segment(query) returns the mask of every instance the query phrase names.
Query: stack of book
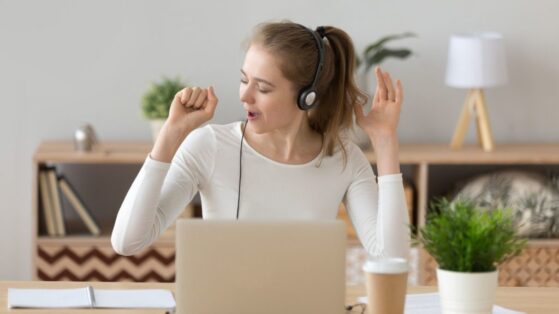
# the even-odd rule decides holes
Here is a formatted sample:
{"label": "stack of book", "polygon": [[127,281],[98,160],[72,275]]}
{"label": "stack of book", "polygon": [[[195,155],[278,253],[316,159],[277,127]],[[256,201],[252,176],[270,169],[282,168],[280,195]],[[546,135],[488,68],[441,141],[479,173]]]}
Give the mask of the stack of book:
{"label": "stack of book", "polygon": [[66,235],[66,231],[62,203],[62,196],[66,199],[73,209],[78,215],[92,235],[98,236],[100,233],[100,229],[90,212],[86,207],[66,178],[62,175],[57,175],[55,167],[46,167],[39,170],[39,188],[41,203],[45,221],[46,231],[49,236],[62,236]]}

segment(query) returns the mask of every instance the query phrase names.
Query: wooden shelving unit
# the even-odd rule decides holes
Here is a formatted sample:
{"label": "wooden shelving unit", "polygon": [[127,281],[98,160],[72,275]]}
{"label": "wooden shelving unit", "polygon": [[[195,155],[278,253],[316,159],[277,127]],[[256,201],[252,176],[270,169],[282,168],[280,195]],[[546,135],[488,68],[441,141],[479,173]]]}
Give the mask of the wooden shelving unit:
{"label": "wooden shelving unit", "polygon": [[[97,213],[106,212],[109,216],[103,218],[102,233],[100,237],[73,235],[62,237],[51,237],[43,235],[39,217],[38,175],[40,166],[49,164],[98,165],[136,165],[139,169],[151,148],[151,142],[104,142],[94,147],[93,152],[83,153],[75,152],[71,141],[50,141],[39,144],[33,159],[33,222],[36,232],[33,237],[35,279],[72,279],[72,276],[58,276],[63,271],[69,269],[90,271],[88,276],[83,272],[77,280],[98,280],[104,277],[114,280],[146,280],[171,281],[174,277],[174,233],[172,229],[160,239],[144,254],[130,258],[118,256],[111,249],[109,236],[118,208],[103,209],[91,208]],[[552,171],[559,173],[559,144],[549,144],[498,144],[493,152],[484,152],[479,146],[465,146],[462,150],[454,151],[445,144],[402,144],[400,148],[400,158],[404,178],[414,186],[415,194],[413,208],[414,224],[424,225],[429,201],[435,196],[444,195],[455,182],[471,176],[499,169],[514,168],[529,169],[542,172]],[[525,253],[503,266],[500,280],[503,285],[559,285],[559,239],[551,240],[531,240],[528,248]],[[435,263],[426,253],[422,252],[419,255],[419,273],[418,284],[434,284]],[[154,260],[168,263],[158,270],[145,267]],[[129,273],[135,266],[142,275],[134,279]],[[373,151],[365,151],[367,157],[374,166],[375,156]],[[68,253],[82,264],[69,265]],[[118,268],[128,269],[128,273],[118,278]],[[92,257],[96,256],[97,260],[88,260],[87,256]],[[357,241],[353,238],[349,240],[351,245]],[[158,271],[166,275],[154,275]],[[148,262],[151,255],[155,259]],[[95,272],[102,275],[95,277]],[[153,276],[145,275],[150,272]]]}
{"label": "wooden shelving unit", "polygon": [[35,233],[33,237],[33,257],[34,279],[43,280],[69,280],[130,281],[174,281],[174,230],[170,229],[149,248],[139,255],[132,257],[119,256],[112,249],[110,242],[110,234],[118,208],[105,209],[95,208],[89,208],[100,224],[101,236],[94,236],[83,234],[70,234],[59,237],[47,236],[39,217],[41,212],[37,177],[41,166],[48,165],[60,166],[65,165],[94,166],[118,165],[118,167],[136,165],[138,169],[144,161],[151,148],[151,143],[145,142],[104,142],[96,145],[92,151],[85,153],[75,151],[71,141],[49,141],[41,143],[34,154],[33,163],[33,222]]}

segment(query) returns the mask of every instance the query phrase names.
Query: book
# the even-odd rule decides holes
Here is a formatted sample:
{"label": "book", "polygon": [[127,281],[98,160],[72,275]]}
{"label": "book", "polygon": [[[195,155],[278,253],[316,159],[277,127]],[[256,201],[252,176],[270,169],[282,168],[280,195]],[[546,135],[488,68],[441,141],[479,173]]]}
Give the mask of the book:
{"label": "book", "polygon": [[62,193],[74,209],[89,230],[91,234],[96,235],[96,236],[100,234],[100,229],[98,225],[93,218],[91,214],[84,204],[78,196],[74,188],[72,188],[68,181],[63,175],[58,178],[58,185]]}
{"label": "book", "polygon": [[63,237],[66,233],[65,229],[64,220],[58,187],[55,168],[49,168],[47,171],[48,184],[50,193],[55,222],[56,230],[56,234]]}
{"label": "book", "polygon": [[8,288],[8,308],[157,308],[173,310],[176,306],[175,300],[171,291],[163,289],[99,289],[88,286],[83,288],[59,289],[32,289]]}
{"label": "book", "polygon": [[39,170],[39,188],[41,199],[41,203],[45,220],[46,229],[48,236],[55,236],[57,232],[56,231],[51,199],[49,190],[50,190],[47,177],[46,170]]}

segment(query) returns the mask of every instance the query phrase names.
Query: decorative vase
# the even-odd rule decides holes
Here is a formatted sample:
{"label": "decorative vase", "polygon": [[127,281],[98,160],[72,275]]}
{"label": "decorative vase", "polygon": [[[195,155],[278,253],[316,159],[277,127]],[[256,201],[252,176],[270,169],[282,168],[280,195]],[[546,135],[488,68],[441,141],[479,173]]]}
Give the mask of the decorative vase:
{"label": "decorative vase", "polygon": [[444,270],[437,268],[437,275],[438,286],[440,298],[442,314],[491,314],[494,303],[498,277],[498,270],[491,272],[479,272],[475,273],[457,272]]}
{"label": "decorative vase", "polygon": [[151,129],[153,142],[155,142],[162,127],[166,119],[151,119],[150,122]]}

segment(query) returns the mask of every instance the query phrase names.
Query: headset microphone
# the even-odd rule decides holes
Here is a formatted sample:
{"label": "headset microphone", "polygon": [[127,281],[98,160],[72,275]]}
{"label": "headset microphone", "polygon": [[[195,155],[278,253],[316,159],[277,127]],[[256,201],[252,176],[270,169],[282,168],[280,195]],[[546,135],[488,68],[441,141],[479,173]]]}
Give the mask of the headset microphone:
{"label": "headset microphone", "polygon": [[237,206],[236,213],[236,217],[237,221],[239,219],[240,199],[241,184],[242,174],[242,156],[243,142],[246,128],[248,121],[248,119],[246,119],[243,127],[240,145],[239,166],[239,172],[238,193]]}

